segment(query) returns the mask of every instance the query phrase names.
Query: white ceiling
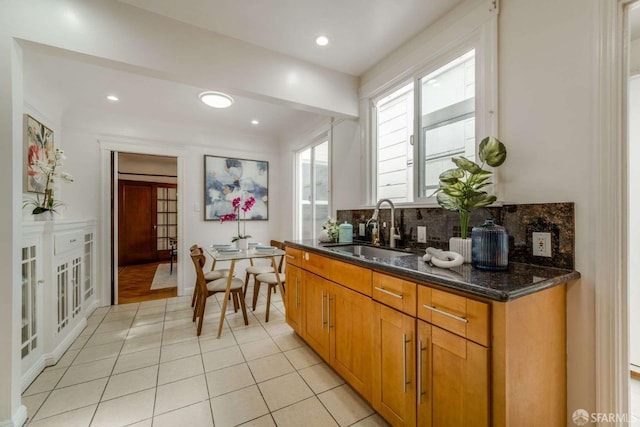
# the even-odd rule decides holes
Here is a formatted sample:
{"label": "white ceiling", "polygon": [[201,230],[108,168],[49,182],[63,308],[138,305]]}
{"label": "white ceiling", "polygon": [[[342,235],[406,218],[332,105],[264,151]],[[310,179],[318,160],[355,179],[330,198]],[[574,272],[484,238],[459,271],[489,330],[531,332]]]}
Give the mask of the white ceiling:
{"label": "white ceiling", "polygon": [[[220,34],[228,36],[358,77],[402,44],[434,22],[462,0],[242,0],[119,0],[125,3]],[[315,45],[315,38],[321,34],[328,35],[331,44],[322,48]]]}
{"label": "white ceiling", "polygon": [[[236,96],[234,106],[225,110],[215,110],[197,101],[197,93],[207,89],[152,77],[114,66],[106,61],[88,62],[86,58],[53,48],[27,43],[24,47],[25,86],[27,95],[40,96],[46,93],[46,99],[62,111],[62,124],[77,127],[83,124],[94,132],[142,136],[144,132],[136,134],[135,123],[146,122],[150,127],[157,126],[159,135],[171,127],[190,130],[192,138],[205,140],[212,131],[248,135],[280,141],[310,129],[328,118],[317,114],[246,97]],[[462,0],[241,0],[119,0],[126,3],[196,26],[352,75],[360,75],[399,46],[458,4]],[[322,48],[315,46],[314,39],[320,33],[328,35],[331,41],[329,46]],[[108,93],[121,97],[118,103],[108,102],[105,98]],[[261,121],[259,126],[250,125],[253,119]]]}
{"label": "white ceiling", "polygon": [[[192,128],[204,137],[208,134],[233,133],[282,140],[293,134],[302,132],[324,118],[316,114],[284,106],[234,95],[235,103],[228,109],[214,109],[205,105],[198,100],[198,94],[207,89],[155,78],[81,60],[56,49],[30,44],[24,45],[24,85],[28,97],[44,98],[62,112],[63,124],[83,128],[83,123],[97,133],[131,133],[131,127],[138,123],[156,124],[167,129],[173,125],[182,128]],[[112,102],[105,99],[109,93],[119,97],[119,102]],[[261,123],[257,126],[249,123],[255,118]]]}

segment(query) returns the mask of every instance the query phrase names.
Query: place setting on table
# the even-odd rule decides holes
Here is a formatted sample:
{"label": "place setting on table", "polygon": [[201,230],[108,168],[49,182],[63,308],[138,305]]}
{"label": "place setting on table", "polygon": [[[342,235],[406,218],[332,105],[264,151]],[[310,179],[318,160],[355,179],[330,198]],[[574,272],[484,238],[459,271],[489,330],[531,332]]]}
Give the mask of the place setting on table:
{"label": "place setting on table", "polygon": [[229,272],[227,279],[227,286],[223,300],[220,319],[217,336],[220,337],[224,323],[225,316],[231,287],[232,279],[234,275],[235,266],[237,261],[264,258],[270,259],[272,268],[273,268],[280,292],[284,297],[284,290],[283,281],[281,280],[278,265],[276,261],[276,257],[284,257],[285,251],[274,246],[264,245],[258,242],[248,242],[247,249],[240,249],[229,243],[215,243],[210,245],[206,249],[215,262],[222,261],[230,261]]}

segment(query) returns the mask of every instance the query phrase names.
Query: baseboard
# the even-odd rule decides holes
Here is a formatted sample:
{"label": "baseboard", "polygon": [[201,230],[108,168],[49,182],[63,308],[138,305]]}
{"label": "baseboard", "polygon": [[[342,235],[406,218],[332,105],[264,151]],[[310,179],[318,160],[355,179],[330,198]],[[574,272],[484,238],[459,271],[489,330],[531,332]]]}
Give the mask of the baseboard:
{"label": "baseboard", "polygon": [[29,386],[37,377],[44,369],[47,365],[46,364],[46,359],[43,354],[30,369],[22,375],[21,380],[21,393],[25,391]]}
{"label": "baseboard", "polygon": [[0,427],[22,427],[26,423],[27,419],[27,409],[25,405],[21,405],[13,416],[11,420],[0,421]]}
{"label": "baseboard", "polygon": [[51,353],[45,354],[45,360],[46,366],[50,366],[55,365],[82,332],[87,325],[87,318],[82,318],[69,334],[64,338],[61,342]]}

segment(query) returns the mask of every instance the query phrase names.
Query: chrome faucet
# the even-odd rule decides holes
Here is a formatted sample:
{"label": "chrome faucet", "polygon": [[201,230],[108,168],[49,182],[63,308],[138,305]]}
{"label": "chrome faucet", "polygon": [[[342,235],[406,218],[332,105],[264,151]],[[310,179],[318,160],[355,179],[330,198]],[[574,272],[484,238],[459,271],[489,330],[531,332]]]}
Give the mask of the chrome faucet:
{"label": "chrome faucet", "polygon": [[389,244],[391,248],[396,248],[396,242],[394,241],[401,239],[400,235],[396,233],[395,222],[395,207],[392,201],[388,199],[380,199],[377,203],[373,214],[371,218],[368,222],[373,221],[377,222],[380,207],[383,202],[387,202],[390,206],[391,212],[391,222]]}

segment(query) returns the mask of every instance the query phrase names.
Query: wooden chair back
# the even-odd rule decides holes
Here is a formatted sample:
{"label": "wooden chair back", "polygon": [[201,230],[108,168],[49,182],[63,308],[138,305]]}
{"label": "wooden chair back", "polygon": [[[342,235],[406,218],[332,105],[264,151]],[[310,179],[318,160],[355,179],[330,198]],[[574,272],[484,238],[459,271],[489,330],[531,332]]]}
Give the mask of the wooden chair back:
{"label": "wooden chair back", "polygon": [[[283,242],[276,240],[270,240],[270,245],[277,248],[278,249],[285,250],[286,246]],[[284,256],[280,256],[280,259],[278,263],[278,272],[282,274],[282,268],[284,260]]]}
{"label": "wooden chair back", "polygon": [[196,273],[197,281],[196,280],[197,285],[201,290],[205,292],[205,296],[207,291],[206,282],[204,275],[203,268],[206,261],[205,257],[201,248],[197,248],[192,250],[190,254],[193,262]]}

